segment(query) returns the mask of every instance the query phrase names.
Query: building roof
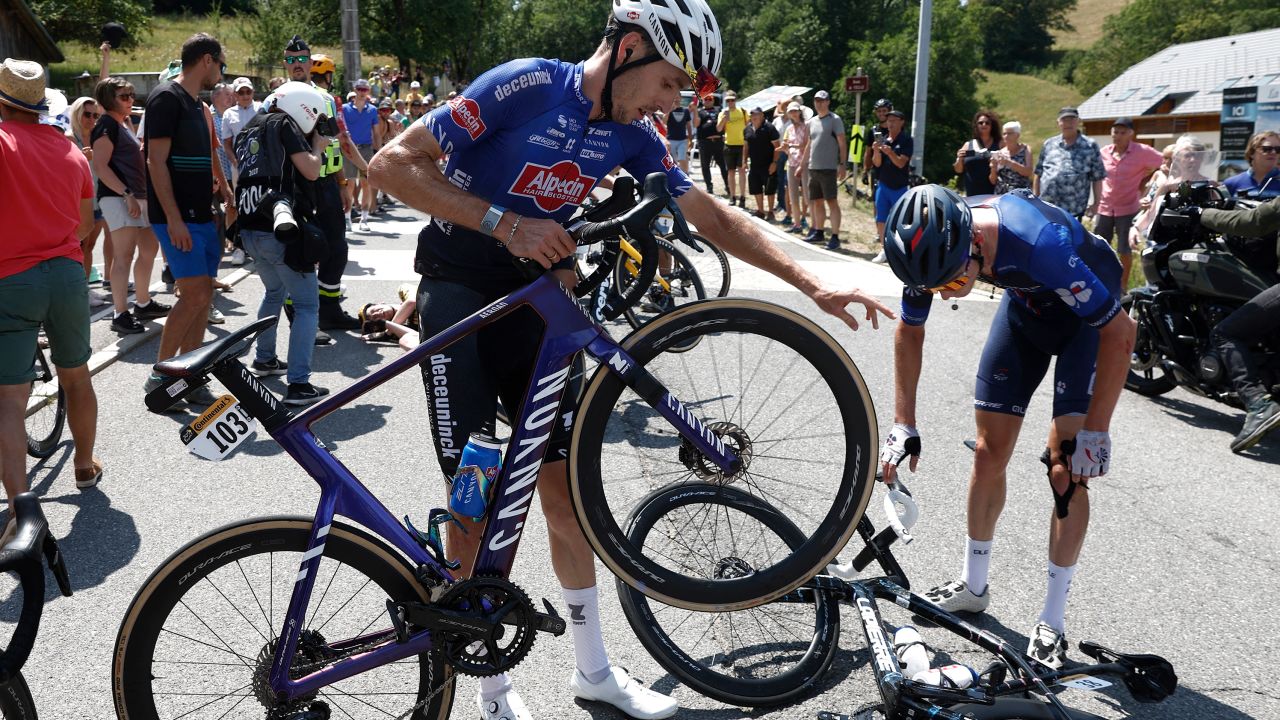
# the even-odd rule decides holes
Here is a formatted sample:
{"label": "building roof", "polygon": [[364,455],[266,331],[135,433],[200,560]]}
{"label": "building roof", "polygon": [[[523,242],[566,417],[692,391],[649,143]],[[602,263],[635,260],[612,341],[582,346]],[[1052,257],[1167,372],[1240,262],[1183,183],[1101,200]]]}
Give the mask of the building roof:
{"label": "building roof", "polygon": [[1079,106],[1079,113],[1084,120],[1155,114],[1164,115],[1220,114],[1222,101],[1222,90],[1229,87],[1280,86],[1280,28],[1170,46],[1132,66]]}
{"label": "building roof", "polygon": [[43,64],[63,62],[65,57],[43,24],[29,6],[25,0],[0,0],[0,12],[6,12],[21,26],[26,28],[32,42],[45,56],[37,58],[22,58],[30,60],[35,60]]}

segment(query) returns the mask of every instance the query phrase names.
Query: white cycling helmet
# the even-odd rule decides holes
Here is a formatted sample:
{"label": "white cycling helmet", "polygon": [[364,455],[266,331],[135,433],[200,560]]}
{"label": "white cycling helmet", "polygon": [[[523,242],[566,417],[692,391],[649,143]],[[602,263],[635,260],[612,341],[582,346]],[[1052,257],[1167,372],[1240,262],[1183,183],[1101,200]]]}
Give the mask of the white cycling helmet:
{"label": "white cycling helmet", "polygon": [[618,22],[636,25],[645,28],[652,42],[664,60],[686,72],[698,91],[698,74],[701,69],[713,76],[718,73],[722,60],[722,46],[719,28],[713,13],[704,0],[613,0],[613,16]]}
{"label": "white cycling helmet", "polygon": [[291,81],[280,85],[268,98],[264,103],[266,112],[276,108],[287,114],[295,120],[303,134],[309,134],[315,127],[325,108],[324,98],[320,91],[306,83]]}

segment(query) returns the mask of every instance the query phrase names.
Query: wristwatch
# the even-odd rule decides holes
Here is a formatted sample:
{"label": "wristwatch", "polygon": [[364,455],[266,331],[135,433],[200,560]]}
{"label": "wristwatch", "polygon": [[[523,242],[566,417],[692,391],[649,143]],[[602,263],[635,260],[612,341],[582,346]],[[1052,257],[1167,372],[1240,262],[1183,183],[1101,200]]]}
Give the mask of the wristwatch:
{"label": "wristwatch", "polygon": [[480,230],[487,235],[493,237],[506,209],[493,203],[487,210],[481,223]]}

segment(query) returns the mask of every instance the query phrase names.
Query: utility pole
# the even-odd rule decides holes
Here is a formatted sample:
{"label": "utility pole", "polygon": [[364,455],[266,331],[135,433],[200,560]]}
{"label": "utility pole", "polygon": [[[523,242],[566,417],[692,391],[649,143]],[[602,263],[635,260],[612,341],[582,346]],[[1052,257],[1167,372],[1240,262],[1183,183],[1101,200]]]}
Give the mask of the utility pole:
{"label": "utility pole", "polygon": [[351,90],[356,79],[363,76],[361,68],[358,0],[341,0],[341,14],[342,52],[343,72],[346,85],[338,94],[345,97],[345,93]]}
{"label": "utility pole", "polygon": [[925,145],[926,114],[927,106],[931,35],[932,0],[921,0],[914,95],[912,118],[912,128],[913,152],[910,163],[913,170],[918,174],[922,174]]}

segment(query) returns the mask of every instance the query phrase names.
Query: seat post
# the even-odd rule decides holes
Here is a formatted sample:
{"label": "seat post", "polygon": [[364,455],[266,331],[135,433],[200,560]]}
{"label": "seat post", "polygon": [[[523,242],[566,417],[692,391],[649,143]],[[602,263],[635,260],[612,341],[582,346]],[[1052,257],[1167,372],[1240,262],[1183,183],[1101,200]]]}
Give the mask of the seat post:
{"label": "seat post", "polygon": [[239,402],[241,406],[260,422],[268,433],[272,433],[289,421],[293,416],[283,405],[277,397],[250,372],[247,366],[236,357],[230,357],[215,365],[212,371],[213,376],[223,384]]}

